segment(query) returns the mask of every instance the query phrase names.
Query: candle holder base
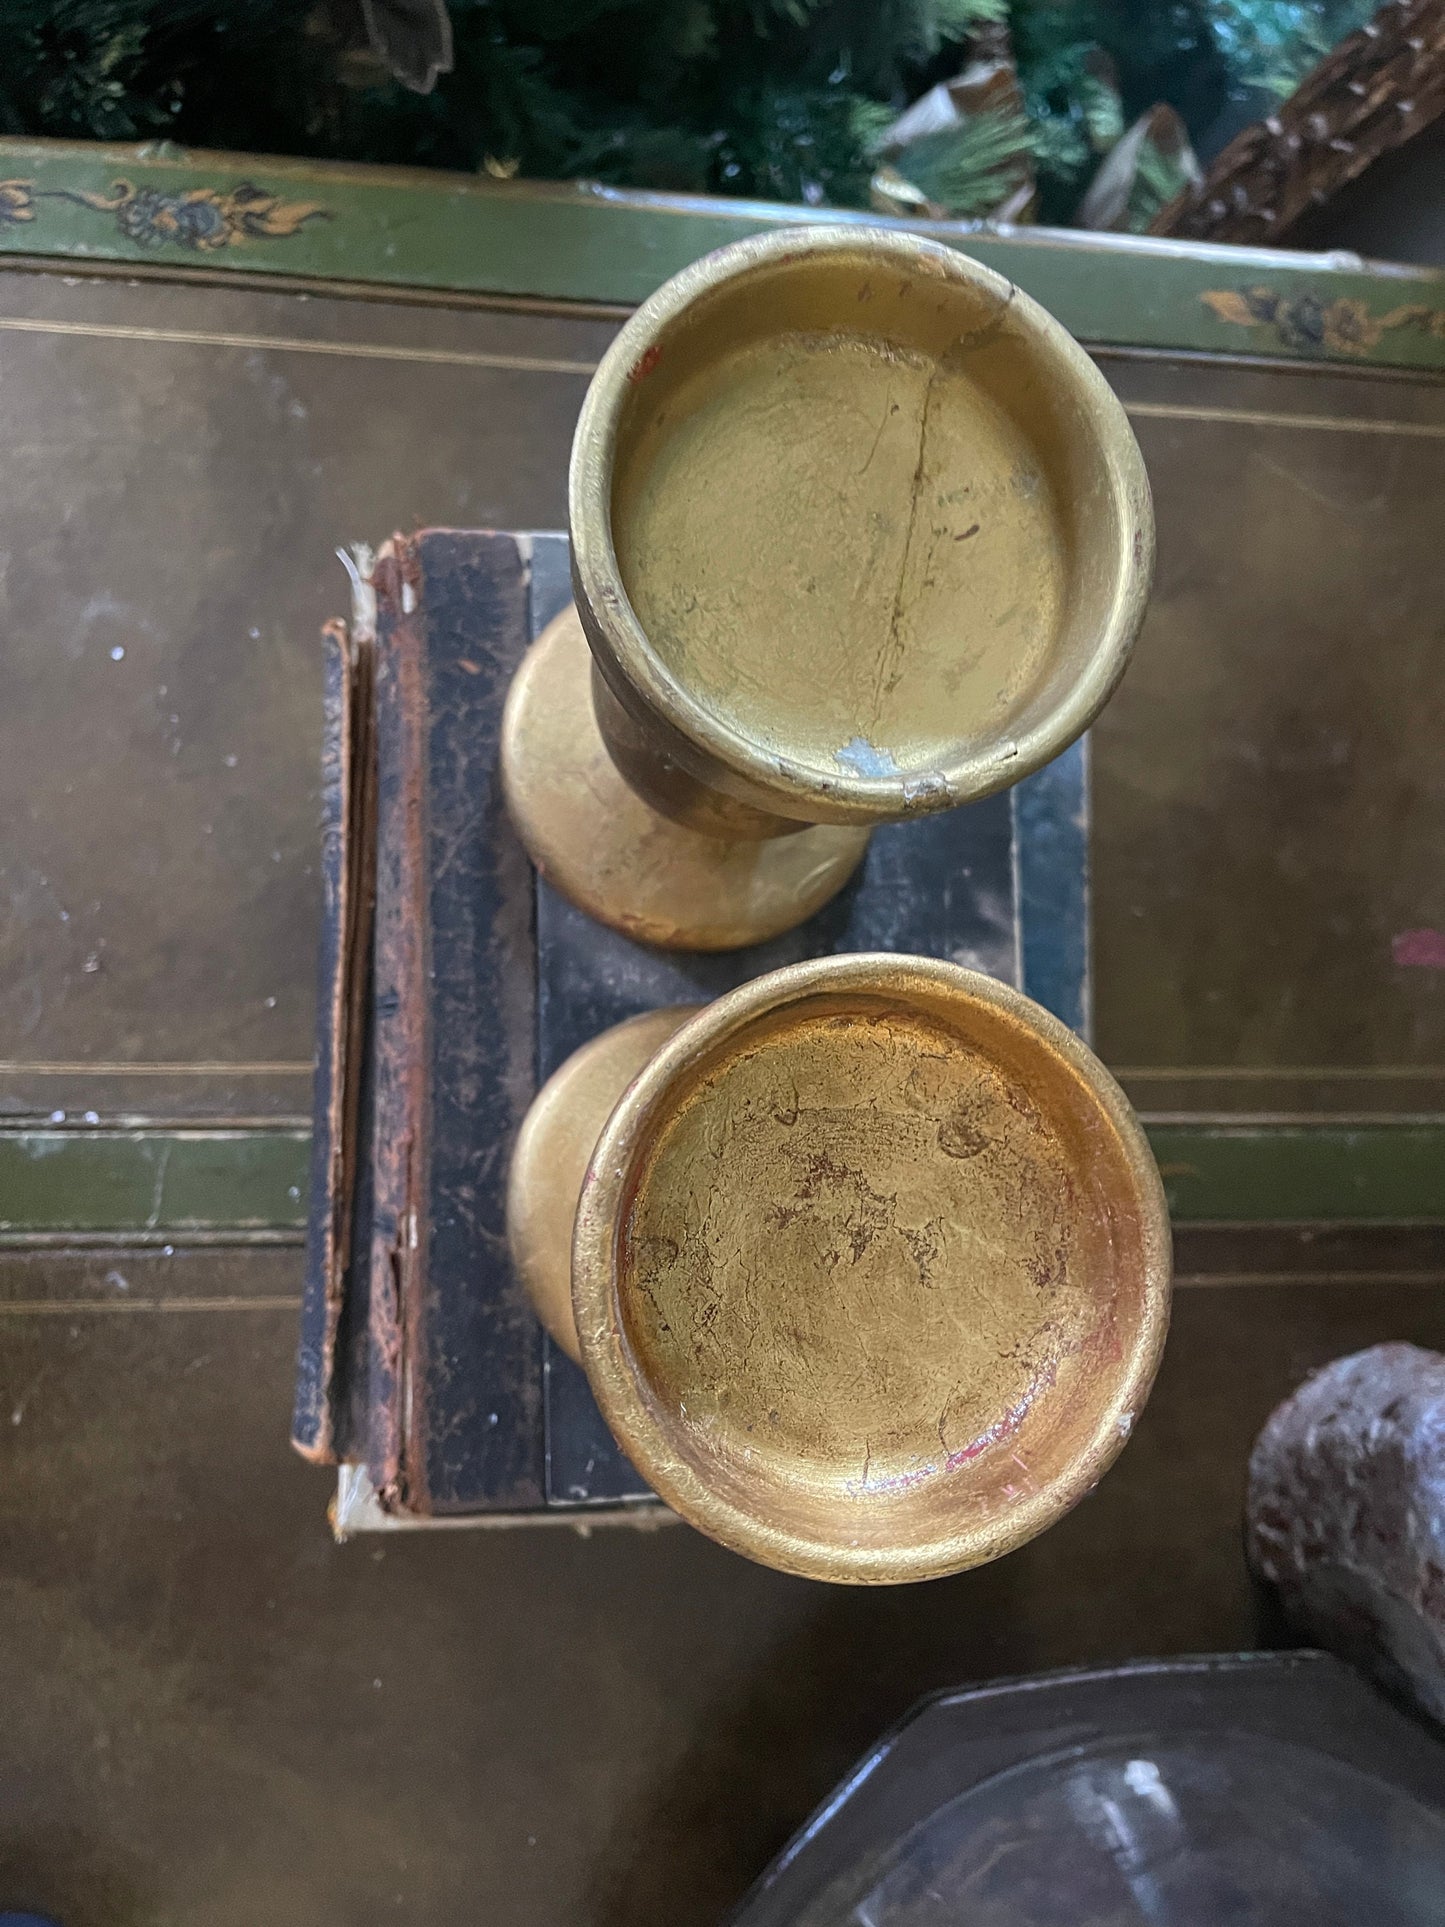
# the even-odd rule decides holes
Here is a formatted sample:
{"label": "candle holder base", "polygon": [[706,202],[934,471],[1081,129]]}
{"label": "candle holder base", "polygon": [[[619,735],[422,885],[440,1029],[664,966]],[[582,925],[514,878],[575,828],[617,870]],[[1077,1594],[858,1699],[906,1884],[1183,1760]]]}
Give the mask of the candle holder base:
{"label": "candle holder base", "polygon": [[556,1070],[533,1101],[519,1130],[510,1168],[507,1197],[507,1235],[513,1262],[539,1316],[556,1343],[579,1365],[581,1357],[572,1310],[571,1275],[572,1231],[585,1173],[608,1116],[635,1077],[699,1006],[683,1005],[652,1009],[616,1025],[584,1044]]}
{"label": "candle holder base", "polygon": [[525,656],[511,686],[502,723],[501,773],[511,819],[540,874],[581,910],[638,941],[666,948],[711,951],[739,948],[769,939],[805,921],[842,889],[863,859],[870,831],[835,825],[805,826],[790,834],[761,840],[707,835],[669,820],[640,799],[618,773],[599,731],[591,699],[592,658],[574,607],[550,624]]}

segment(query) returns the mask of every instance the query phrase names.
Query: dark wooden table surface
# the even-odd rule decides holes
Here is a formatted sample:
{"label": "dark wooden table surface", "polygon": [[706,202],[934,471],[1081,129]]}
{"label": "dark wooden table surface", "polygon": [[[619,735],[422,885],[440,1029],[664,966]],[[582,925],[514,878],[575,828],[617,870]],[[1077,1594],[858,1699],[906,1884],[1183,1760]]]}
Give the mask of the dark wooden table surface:
{"label": "dark wooden table surface", "polygon": [[[0,921],[0,1079],[10,1163],[38,1188],[58,1133],[92,1134],[152,1161],[123,1249],[61,1222],[0,1254],[0,1901],[46,1907],[74,1927],[277,1920],[643,1927],[712,1922],[875,1733],[927,1688],[1058,1663],[1247,1645],[1255,1636],[1238,1540],[1244,1453],[1270,1406],[1319,1361],[1386,1336],[1445,1347],[1445,1269],[1436,1232],[1187,1233],[1173,1334],[1157,1392],[1133,1442],[1097,1494],[1044,1539],[992,1569],[904,1592],[831,1591],[749,1566],[677,1525],[654,1532],[446,1532],[334,1546],[324,1525],[331,1480],[286,1447],[301,1254],[295,1230],[227,1225],[224,1197],[190,1239],[168,1230],[182,1152],[154,1148],[174,1126],[203,1193],[216,1143],[268,1155],[308,1111],[315,917],[316,628],[346,601],[335,545],[397,525],[557,526],[570,428],[586,379],[611,320],[12,268],[0,275],[7,480],[0,520],[6,653],[0,739],[6,917]],[[1095,964],[1099,1046],[1156,1113],[1353,1119],[1442,1110],[1442,979],[1401,936],[1444,925],[1437,501],[1445,393],[1423,377],[1114,352],[1102,364],[1133,409],[1159,501],[1159,588],[1135,666],[1095,737]]]}

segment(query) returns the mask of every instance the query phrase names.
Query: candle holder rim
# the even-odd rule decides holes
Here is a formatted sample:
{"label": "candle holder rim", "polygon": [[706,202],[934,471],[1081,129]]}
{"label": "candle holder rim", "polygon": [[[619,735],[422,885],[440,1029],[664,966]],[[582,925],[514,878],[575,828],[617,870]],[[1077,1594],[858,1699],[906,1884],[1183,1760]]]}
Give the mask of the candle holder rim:
{"label": "candle holder rim", "polygon": [[[584,397],[569,461],[568,494],[572,576],[577,605],[598,670],[618,700],[644,728],[660,721],[671,753],[695,778],[733,797],[794,820],[876,824],[982,800],[1053,761],[1091,725],[1126,670],[1146,608],[1156,551],[1152,499],[1143,459],[1122,404],[1081,345],[1047,310],[998,272],[940,240],[883,226],[819,223],[747,237],[706,254],[656,290],[633,314],[604,354]],[[613,535],[612,498],[617,428],[630,393],[658,362],[667,330],[694,302],[759,267],[799,264],[820,254],[888,255],[901,267],[941,277],[996,299],[1055,366],[1093,430],[1118,523],[1109,611],[1085,666],[1055,704],[1027,729],[941,759],[928,772],[860,773],[841,766],[827,772],[756,741],[692,693],[653,646],[625,588]]]}
{"label": "candle holder rim", "polygon": [[[1147,1138],[1125,1094],[1094,1052],[1067,1026],[1011,985],[945,960],[891,953],[848,953],[804,960],[755,978],[703,1007],[663,1043],[616,1105],[603,1129],[583,1184],[575,1220],[572,1271],[573,1309],[584,1368],[603,1415],[639,1472],[676,1511],[720,1543],[764,1563],[805,1577],[855,1583],[897,1583],[939,1577],[990,1561],[1027,1542],[1069,1510],[1102,1476],[1122,1448],[1154,1381],[1168,1328],[1172,1278],[1171,1225],[1163,1187]],[[673,1445],[624,1331],[616,1278],[616,1247],[636,1161],[646,1149],[658,1115],[692,1070],[760,1020],[791,1005],[829,996],[889,996],[906,1006],[910,992],[987,1005],[1062,1060],[1087,1091],[1119,1141],[1138,1213],[1141,1313],[1133,1342],[1120,1360],[1083,1449],[1065,1471],[980,1524],[971,1520],[936,1540],[905,1545],[853,1545],[791,1529],[736,1503],[700,1476]]]}

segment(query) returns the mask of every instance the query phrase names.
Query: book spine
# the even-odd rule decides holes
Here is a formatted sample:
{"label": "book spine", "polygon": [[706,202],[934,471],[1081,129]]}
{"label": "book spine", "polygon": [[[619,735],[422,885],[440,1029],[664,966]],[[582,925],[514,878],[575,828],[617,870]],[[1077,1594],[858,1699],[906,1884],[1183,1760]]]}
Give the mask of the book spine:
{"label": "book spine", "polygon": [[425,1269],[428,1228],[421,1203],[426,1194],[428,892],[425,866],[426,728],[425,625],[414,545],[399,536],[379,552],[374,573],[377,603],[376,742],[376,899],[374,944],[372,1160],[373,1190],[367,1321],[360,1349],[366,1364],[368,1433],[363,1456],[383,1506],[427,1512],[423,1455],[408,1450],[410,1351]]}
{"label": "book spine", "polygon": [[426,1124],[416,1171],[420,1257],[403,1300],[405,1448],[409,1510],[454,1515],[486,1506],[526,1510],[545,1498],[541,1326],[508,1257],[505,1198],[512,1144],[536,1088],[536,979],[533,872],[507,821],[497,769],[505,694],[526,647],[531,541],[511,534],[431,530],[416,535],[418,620],[423,616],[424,772],[421,859],[427,895],[414,920],[426,949],[412,1047],[426,1053],[422,1079]]}
{"label": "book spine", "polygon": [[321,786],[321,867],[323,898],[318,968],[317,1054],[314,1075],[308,1231],[292,1434],[295,1449],[313,1462],[335,1463],[335,1444],[331,1408],[336,1333],[345,1278],[344,1242],[347,1222],[344,1138],[346,931],[350,910],[348,802],[351,790],[355,684],[352,644],[346,624],[337,620],[323,629],[323,744]]}

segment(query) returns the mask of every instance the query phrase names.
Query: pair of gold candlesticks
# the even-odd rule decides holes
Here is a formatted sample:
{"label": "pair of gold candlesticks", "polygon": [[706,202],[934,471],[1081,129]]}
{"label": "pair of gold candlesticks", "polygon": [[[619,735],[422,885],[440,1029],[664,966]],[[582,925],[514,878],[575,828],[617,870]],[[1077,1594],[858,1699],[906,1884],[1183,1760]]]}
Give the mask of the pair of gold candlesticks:
{"label": "pair of gold candlesticks", "polygon": [[[650,944],[717,950],[760,940],[807,918],[843,886],[862,858],[872,826],[986,797],[1048,762],[1088,727],[1122,673],[1145,608],[1154,545],[1143,462],[1119,403],[1075,341],[1011,283],[942,245],[889,230],[834,226],[755,237],[703,259],[659,290],[623,329],[593,377],[574,441],[568,502],[576,605],[546,630],[518,670],[503,725],[503,777],[513,819],[540,872],[592,915]],[[549,1330],[583,1367],[618,1441],[660,1496],[721,1542],[786,1570],[829,1579],[893,1582],[955,1572],[1022,1544],[1069,1507],[1108,1467],[1148,1392],[1168,1322],[1168,1220],[1152,1156],[1125,1098],[1084,1044],[1018,992],[947,962],[879,954],[817,958],[757,979],[703,1009],[655,1010],[599,1037],[568,1061],[539,1095],[516,1146],[508,1204],[512,1254]]]}

